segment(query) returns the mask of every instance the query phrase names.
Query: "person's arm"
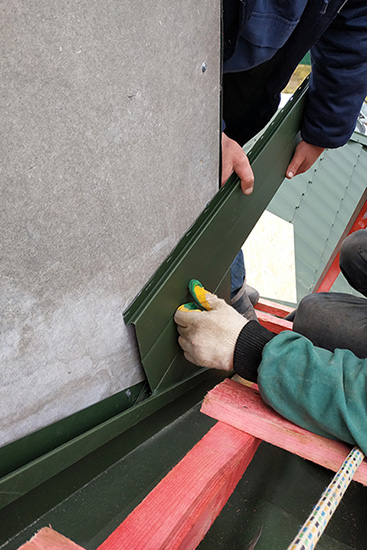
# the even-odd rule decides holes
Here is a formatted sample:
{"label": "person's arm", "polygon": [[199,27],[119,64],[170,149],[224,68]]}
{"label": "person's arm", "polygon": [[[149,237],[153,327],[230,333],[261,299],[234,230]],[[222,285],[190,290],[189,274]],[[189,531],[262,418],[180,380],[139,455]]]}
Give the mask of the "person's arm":
{"label": "person's arm", "polygon": [[294,176],[304,172],[311,167],[325,148],[336,148],[344,145],[349,139],[354,130],[362,104],[367,94],[367,4],[362,0],[348,0],[330,26],[311,50],[312,69],[306,105],[303,117],[301,132],[302,141],[297,147],[294,155],[286,171],[286,177],[290,179]]}
{"label": "person's arm", "polygon": [[307,143],[326,148],[336,148],[345,144],[352,134],[364,99],[367,94],[367,3],[363,0],[348,0],[331,24],[311,50],[312,69],[306,103],[301,130],[302,139]]}
{"label": "person's arm", "polygon": [[367,451],[367,359],[359,359],[351,351],[337,349],[333,352],[314,346],[307,338],[290,331],[284,331],[275,337],[264,347],[257,380],[262,398],[281,415],[294,423],[320,435],[358,445],[365,454]]}
{"label": "person's arm", "polygon": [[308,339],[291,331],[284,331],[276,336],[253,320],[249,322],[222,300],[207,292],[207,299],[211,307],[211,311],[176,312],[175,317],[180,335],[179,342],[187,359],[197,365],[226,370],[228,372],[234,371],[243,377],[258,383],[261,395],[265,402],[287,419],[302,427],[320,435],[358,445],[367,454],[367,359],[358,359],[350,350],[337,350],[333,353],[327,350],[315,347]]}
{"label": "person's arm", "polygon": [[338,349],[333,352],[315,346],[306,338],[292,331],[284,331],[275,336],[257,323],[252,321],[245,325],[238,337],[234,353],[234,371],[245,378],[257,382],[263,400],[281,415],[296,424],[312,432],[328,438],[338,439],[353,445],[357,444],[363,452],[367,453],[367,359],[359,359],[351,351]]}

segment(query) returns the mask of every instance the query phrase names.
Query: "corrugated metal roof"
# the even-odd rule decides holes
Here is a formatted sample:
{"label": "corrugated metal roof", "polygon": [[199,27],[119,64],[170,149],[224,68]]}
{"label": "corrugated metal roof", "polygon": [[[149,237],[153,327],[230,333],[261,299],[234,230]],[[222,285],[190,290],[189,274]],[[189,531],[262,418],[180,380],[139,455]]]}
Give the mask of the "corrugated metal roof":
{"label": "corrugated metal roof", "polygon": [[[367,139],[356,132],[344,147],[334,150],[326,150],[310,170],[292,180],[285,180],[269,205],[268,210],[294,225],[296,266],[297,300],[310,293],[318,280],[366,188],[367,180]],[[333,291],[359,294],[351,288],[343,277],[339,276],[332,288]]]}

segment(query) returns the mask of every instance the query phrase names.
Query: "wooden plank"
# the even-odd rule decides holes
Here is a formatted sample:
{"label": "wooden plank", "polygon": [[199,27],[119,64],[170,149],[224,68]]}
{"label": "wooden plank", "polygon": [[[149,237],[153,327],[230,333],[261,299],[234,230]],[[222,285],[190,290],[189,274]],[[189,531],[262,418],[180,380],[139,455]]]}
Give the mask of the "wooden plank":
{"label": "wooden plank", "polygon": [[224,505],[249,464],[261,441],[232,427],[222,423],[217,423],[168,474],[112,534],[99,546],[98,550],[176,550],[189,550],[197,547]]}
{"label": "wooden plank", "polygon": [[[322,437],[297,426],[285,419],[264,403],[258,391],[227,379],[207,394],[202,405],[201,411],[206,414],[265,441],[332,470],[337,472],[350,450],[350,446],[340,442]],[[355,480],[367,486],[367,464],[365,460],[355,474]]]}
{"label": "wooden plank", "polygon": [[292,330],[293,324],[292,322],[272,315],[268,313],[261,311],[256,311],[257,318],[260,324],[272,332],[277,334],[285,330]]}
{"label": "wooden plank", "polygon": [[289,314],[294,311],[295,307],[291,307],[281,304],[270,301],[263,298],[260,298],[255,307],[256,310],[262,311],[283,318]]}
{"label": "wooden plank", "polygon": [[84,550],[82,547],[76,544],[69,539],[58,533],[51,528],[48,527],[44,527],[34,535],[34,537],[19,548],[19,550]]}

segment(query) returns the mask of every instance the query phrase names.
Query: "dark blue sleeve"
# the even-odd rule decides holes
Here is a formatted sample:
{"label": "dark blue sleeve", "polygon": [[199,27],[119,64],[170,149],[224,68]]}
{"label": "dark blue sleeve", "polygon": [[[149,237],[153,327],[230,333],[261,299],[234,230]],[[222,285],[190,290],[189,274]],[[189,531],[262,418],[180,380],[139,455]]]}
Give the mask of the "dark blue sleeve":
{"label": "dark blue sleeve", "polygon": [[352,134],[363,101],[367,94],[367,2],[360,0],[348,0],[330,26],[311,50],[312,68],[309,91],[301,131],[302,137],[306,142],[323,147],[334,148],[344,145]]}

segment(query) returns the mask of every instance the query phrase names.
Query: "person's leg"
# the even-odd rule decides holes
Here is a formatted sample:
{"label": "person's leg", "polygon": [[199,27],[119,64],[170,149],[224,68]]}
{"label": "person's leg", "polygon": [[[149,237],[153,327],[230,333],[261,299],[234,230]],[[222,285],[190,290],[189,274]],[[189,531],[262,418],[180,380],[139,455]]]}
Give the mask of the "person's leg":
{"label": "person's leg", "polygon": [[250,320],[257,320],[256,314],[252,305],[256,304],[259,298],[259,294],[256,289],[253,288],[246,284],[245,279],[246,273],[242,248],[237,255],[231,266],[231,305],[240,313]]}
{"label": "person's leg", "polygon": [[340,252],[340,267],[341,271],[348,282],[352,287],[365,296],[367,296],[367,230],[360,230],[351,234],[343,241]]}
{"label": "person's leg", "polygon": [[[337,348],[351,350],[359,357],[363,358],[367,357],[367,340],[366,336],[367,320],[367,300],[363,298],[354,296],[349,294],[328,292],[311,294],[302,299],[296,311],[294,319],[293,330],[307,337],[316,345],[332,351]],[[367,296],[367,230],[361,230],[351,234],[343,241],[340,252],[340,269],[346,279],[351,286],[365,296]]]}
{"label": "person's leg", "polygon": [[245,270],[244,258],[242,248],[238,253],[233,262],[231,266],[231,298],[233,298],[236,294],[242,287],[245,280],[246,271]]}
{"label": "person's leg", "polygon": [[305,336],[312,341],[314,345],[333,351],[337,348],[350,350],[357,356],[361,358],[367,358],[367,303],[366,299],[343,293],[328,293],[310,294],[302,299],[297,309],[292,330]]}

